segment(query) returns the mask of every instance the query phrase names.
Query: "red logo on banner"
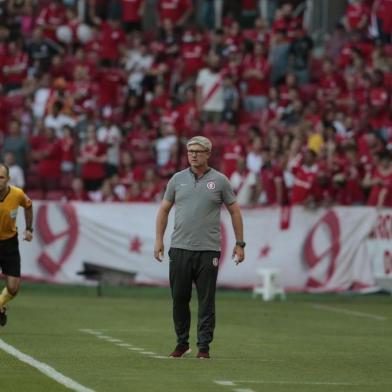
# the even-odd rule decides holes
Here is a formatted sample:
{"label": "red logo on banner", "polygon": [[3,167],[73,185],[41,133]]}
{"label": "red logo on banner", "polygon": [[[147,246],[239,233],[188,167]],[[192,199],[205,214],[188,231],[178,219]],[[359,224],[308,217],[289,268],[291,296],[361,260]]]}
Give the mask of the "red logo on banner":
{"label": "red logo on banner", "polygon": [[67,222],[68,228],[58,233],[54,233],[50,225],[49,205],[41,205],[38,210],[37,215],[37,232],[43,243],[43,247],[50,245],[62,238],[66,237],[67,239],[63,248],[63,252],[57,260],[55,260],[44,250],[38,258],[38,263],[48,272],[52,275],[55,275],[61,268],[64,263],[65,263],[72,252],[78,237],[78,222],[76,213],[72,205],[57,206],[51,208],[58,208],[61,212]]}
{"label": "red logo on banner", "polygon": [[134,236],[136,237],[132,237],[130,242],[130,246],[129,248],[130,252],[141,253],[141,247],[143,243],[142,242],[138,236]]}
{"label": "red logo on banner", "polygon": [[268,245],[264,245],[260,250],[259,254],[259,258],[267,257],[269,254],[271,250],[271,247],[267,244]]}
{"label": "red logo on banner", "polygon": [[[304,257],[305,261],[310,268],[310,275],[320,263],[326,261],[329,263],[324,274],[324,277],[321,282],[320,279],[313,276],[310,276],[307,283],[307,287],[320,287],[326,284],[332,276],[335,270],[338,256],[340,251],[340,224],[337,216],[334,211],[329,211],[309,232],[306,238],[304,246]],[[329,245],[326,249],[320,252],[315,248],[315,241],[314,239],[317,232],[323,229],[328,233]]]}

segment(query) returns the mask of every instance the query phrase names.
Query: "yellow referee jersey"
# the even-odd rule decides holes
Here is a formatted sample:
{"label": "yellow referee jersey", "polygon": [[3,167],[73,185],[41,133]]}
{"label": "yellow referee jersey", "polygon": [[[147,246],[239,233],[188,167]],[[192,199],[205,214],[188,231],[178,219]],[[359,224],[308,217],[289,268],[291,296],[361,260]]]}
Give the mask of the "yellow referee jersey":
{"label": "yellow referee jersey", "polygon": [[17,187],[13,186],[9,186],[6,194],[0,202],[0,240],[4,240],[13,237],[17,232],[16,223],[16,219],[18,211],[18,207],[28,208],[32,206],[32,202],[26,195],[23,190]]}

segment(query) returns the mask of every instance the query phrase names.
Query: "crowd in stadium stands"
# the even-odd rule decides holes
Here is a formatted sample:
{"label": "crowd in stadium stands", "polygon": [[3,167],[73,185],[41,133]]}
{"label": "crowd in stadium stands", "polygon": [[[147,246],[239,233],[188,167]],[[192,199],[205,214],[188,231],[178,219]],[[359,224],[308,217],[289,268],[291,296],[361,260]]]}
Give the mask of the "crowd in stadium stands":
{"label": "crowd in stadium stands", "polygon": [[202,134],[212,140],[214,152],[211,165],[227,175],[236,191],[241,205],[303,205],[309,207],[340,205],[392,206],[392,41],[392,0],[351,0],[333,32],[320,44],[316,45],[304,26],[302,13],[295,12],[292,2],[266,1],[276,6],[273,15],[263,15],[258,8],[264,0],[201,1],[202,9],[196,14],[193,0],[156,0],[156,24],[146,27],[143,18],[147,0],[10,0],[0,2],[0,158],[10,166],[11,183],[24,188],[32,198],[53,200],[106,201],[158,201],[168,179],[176,171],[187,166],[185,142],[189,137]]}

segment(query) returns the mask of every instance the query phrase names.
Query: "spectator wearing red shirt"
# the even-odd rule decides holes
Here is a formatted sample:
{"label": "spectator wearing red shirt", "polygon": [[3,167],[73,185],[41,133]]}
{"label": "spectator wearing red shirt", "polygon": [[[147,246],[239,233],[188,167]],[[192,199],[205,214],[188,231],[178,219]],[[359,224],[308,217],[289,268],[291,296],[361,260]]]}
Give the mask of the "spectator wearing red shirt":
{"label": "spectator wearing red shirt", "polygon": [[290,42],[294,37],[294,31],[298,25],[302,25],[302,21],[300,17],[295,17],[293,14],[293,5],[289,3],[285,3],[281,8],[276,11],[275,15],[275,19],[272,25],[272,29],[275,34],[279,30],[285,31]]}
{"label": "spectator wearing red shirt", "polygon": [[369,9],[363,0],[353,0],[346,6],[345,14],[343,20],[344,25],[347,31],[349,32],[353,30],[357,30],[364,31],[367,26],[369,19],[370,13]]}
{"label": "spectator wearing red shirt", "polygon": [[234,50],[239,50],[242,43],[243,43],[244,39],[243,35],[242,34],[242,30],[240,25],[236,20],[232,20],[226,27],[225,25],[225,43],[227,47],[230,47],[236,49]]}
{"label": "spectator wearing red shirt", "polygon": [[87,52],[84,47],[80,47],[75,50],[75,53],[67,58],[66,63],[66,69],[67,79],[75,79],[82,75],[83,79],[92,80],[95,78],[99,64],[87,56]]}
{"label": "spectator wearing red shirt", "polygon": [[181,56],[182,62],[182,75],[183,81],[197,74],[199,70],[203,67],[204,63],[205,48],[204,44],[200,41],[200,35],[196,32],[191,30],[187,30],[184,34],[182,38],[182,43],[180,49]]}
{"label": "spectator wearing red shirt", "polygon": [[132,185],[132,183],[136,182],[141,183],[144,179],[144,175],[145,171],[143,166],[139,165],[135,165],[133,157],[130,151],[122,151],[120,159],[119,178],[121,184],[128,188]]}
{"label": "spectator wearing red shirt", "polygon": [[319,84],[319,88],[317,93],[319,101],[323,104],[327,101],[335,102],[339,96],[342,86],[342,82],[341,78],[336,71],[333,63],[331,59],[326,59],[323,63],[323,72]]}
{"label": "spectator wearing red shirt", "polygon": [[160,195],[162,191],[161,185],[155,173],[154,169],[148,168],[145,173],[145,178],[141,184],[141,200],[148,202],[156,202],[160,200]]}
{"label": "spectator wearing red shirt", "polygon": [[28,54],[22,51],[22,42],[18,41],[11,41],[8,45],[8,49],[2,65],[2,78],[4,81],[4,86],[5,92],[21,88],[24,81],[27,76],[28,64]]}
{"label": "spectator wearing red shirt", "polygon": [[293,99],[298,97],[293,97],[289,90],[293,90],[292,89],[298,90],[298,83],[297,78],[295,74],[291,72],[288,72],[285,77],[284,83],[283,83],[278,87],[279,95],[280,101],[279,99],[280,106],[285,107],[291,103],[292,103]]}
{"label": "spectator wearing red shirt", "polygon": [[158,8],[158,13],[159,23],[161,26],[165,19],[169,19],[175,27],[182,27],[188,19],[191,14],[193,9],[191,0],[158,0],[157,4]]}
{"label": "spectator wearing red shirt", "polygon": [[150,103],[150,104],[158,113],[162,113],[167,109],[169,108],[170,104],[169,102],[170,100],[169,94],[164,84],[165,83],[157,83],[154,88],[154,95]]}
{"label": "spectator wearing red shirt", "polygon": [[262,44],[256,42],[254,46],[253,54],[244,58],[243,64],[243,72],[242,77],[246,85],[246,91],[244,99],[244,107],[247,112],[257,112],[265,108],[268,103],[268,96],[270,84],[270,65],[268,60],[266,57],[265,49]]}
{"label": "spectator wearing red shirt", "polygon": [[140,202],[144,201],[142,196],[141,183],[137,182],[133,182],[129,188],[128,188],[126,193],[125,200],[127,202]]}
{"label": "spectator wearing red shirt", "polygon": [[67,200],[70,201],[90,201],[90,199],[87,192],[85,191],[84,184],[82,179],[78,177],[76,177],[72,180],[71,185],[71,189],[67,196]]}
{"label": "spectator wearing red shirt", "polygon": [[185,97],[183,102],[177,108],[179,115],[177,122],[177,128],[180,135],[189,136],[197,117],[197,108],[195,96],[195,91],[193,87],[188,87],[185,92]]}
{"label": "spectator wearing red shirt", "polygon": [[379,163],[372,173],[367,174],[364,180],[364,186],[370,186],[370,193],[367,204],[371,206],[382,207],[392,207],[392,170],[391,155],[390,151],[384,151],[379,154]]}
{"label": "spectator wearing red shirt", "polygon": [[36,23],[38,26],[42,26],[44,29],[44,36],[55,41],[58,41],[56,33],[57,29],[61,26],[67,23],[66,12],[66,8],[64,5],[62,0],[53,0],[47,5],[42,8],[37,18]]}
{"label": "spectator wearing red shirt", "polygon": [[95,127],[90,126],[87,132],[85,141],[81,147],[80,154],[78,158],[78,162],[81,166],[81,178],[83,179],[87,191],[94,191],[100,188],[105,177],[106,173],[106,165],[107,159],[106,152],[106,148],[104,144],[98,142]]}
{"label": "spectator wearing red shirt", "polygon": [[135,30],[141,31],[142,27],[142,20],[145,8],[146,0],[121,0],[122,12],[122,20],[124,28],[126,32],[131,32]]}
{"label": "spectator wearing red shirt", "polygon": [[108,178],[104,180],[103,181],[99,189],[95,190],[91,190],[88,194],[91,201],[96,202],[117,202],[121,201],[117,194],[114,191],[111,180]]}
{"label": "spectator wearing red shirt", "polygon": [[121,106],[122,98],[122,88],[125,83],[125,75],[123,69],[119,68],[109,67],[102,67],[96,76],[96,81],[99,86],[99,96],[98,101],[100,106],[103,107],[107,106],[112,107],[116,107]]}
{"label": "spectator wearing red shirt", "polygon": [[308,205],[313,202],[312,190],[314,186],[315,181],[318,170],[318,166],[316,163],[316,158],[317,156],[315,152],[309,149],[307,149],[303,155],[302,162],[296,166],[292,168],[292,172],[294,176],[294,180],[293,185],[291,192],[291,205]]}
{"label": "spectator wearing red shirt", "polygon": [[338,105],[341,110],[348,114],[353,114],[364,109],[368,102],[368,90],[358,84],[355,78],[352,74],[348,73],[345,76],[345,84],[344,88],[340,90],[339,96],[337,102]]}
{"label": "spectator wearing red shirt", "polygon": [[388,88],[384,85],[384,76],[381,70],[375,70],[373,73],[373,81],[372,86],[369,92],[369,100],[371,112],[371,118],[370,122],[372,126],[375,130],[378,130],[385,126],[389,118],[389,100],[390,100]]}
{"label": "spectator wearing red shirt", "polygon": [[262,199],[263,204],[271,206],[280,205],[286,205],[288,201],[288,195],[283,176],[283,171],[279,164],[272,160],[271,152],[269,147],[264,147],[262,150],[262,154],[263,164],[260,171],[260,192],[263,194]]}
{"label": "spectator wearing red shirt", "polygon": [[108,19],[107,21],[102,23],[100,27],[101,30],[100,35],[100,57],[103,65],[113,65],[118,64],[118,61],[121,57],[124,52],[125,34],[121,27],[121,21],[114,19]]}
{"label": "spectator wearing red shirt", "polygon": [[254,27],[251,29],[244,30],[243,35],[244,33],[244,38],[249,39],[252,41],[262,43],[264,46],[269,47],[269,45],[271,37],[271,32],[269,28],[268,23],[265,19],[259,17],[255,20]]}
{"label": "spectator wearing red shirt", "polygon": [[40,188],[46,191],[58,189],[59,187],[61,175],[61,164],[62,152],[61,145],[55,134],[55,130],[47,127],[44,135],[32,156],[37,160],[37,171],[39,176]]}
{"label": "spectator wearing red shirt", "polygon": [[358,158],[356,145],[352,143],[346,143],[344,147],[344,154],[337,163],[337,169],[332,177],[333,185],[335,189],[335,202],[340,205],[359,205],[364,203],[364,192],[362,186],[361,186],[365,172],[363,166]]}
{"label": "spectator wearing red shirt", "polygon": [[221,157],[222,157],[222,165],[221,170],[229,179],[235,170],[236,171],[239,158],[245,158],[246,152],[243,144],[240,140],[237,134],[237,130],[235,126],[231,125],[228,129],[227,139],[224,145]]}

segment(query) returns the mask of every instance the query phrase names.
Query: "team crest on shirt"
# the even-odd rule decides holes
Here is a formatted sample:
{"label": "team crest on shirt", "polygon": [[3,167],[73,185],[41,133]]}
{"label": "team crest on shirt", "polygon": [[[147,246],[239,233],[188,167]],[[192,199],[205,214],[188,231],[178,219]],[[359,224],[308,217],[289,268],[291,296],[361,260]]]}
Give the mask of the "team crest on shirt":
{"label": "team crest on shirt", "polygon": [[215,182],[211,181],[207,183],[207,187],[210,191],[211,190],[215,189],[216,185],[215,186]]}
{"label": "team crest on shirt", "polygon": [[18,209],[14,209],[10,211],[10,215],[11,219],[16,219],[18,211]]}
{"label": "team crest on shirt", "polygon": [[218,257],[217,259],[216,257],[212,259],[212,263],[214,267],[217,267],[218,265]]}

